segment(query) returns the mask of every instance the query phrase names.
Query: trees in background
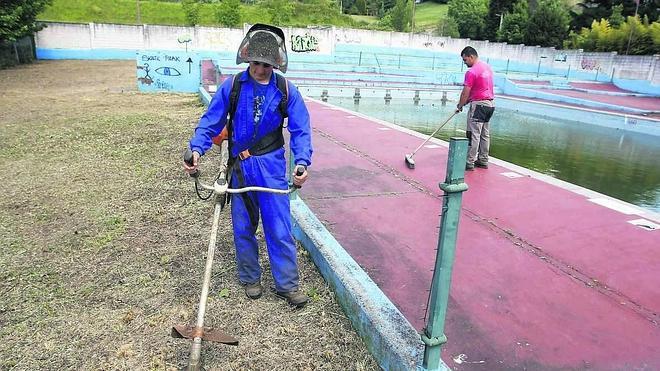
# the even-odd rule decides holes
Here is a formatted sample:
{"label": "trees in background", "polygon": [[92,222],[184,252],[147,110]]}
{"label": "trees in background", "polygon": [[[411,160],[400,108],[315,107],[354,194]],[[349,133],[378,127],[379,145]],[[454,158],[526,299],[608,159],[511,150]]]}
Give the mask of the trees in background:
{"label": "trees in background", "polygon": [[439,36],[443,36],[455,38],[459,38],[460,35],[456,21],[452,18],[448,16],[442,16],[439,20],[437,25],[434,31],[434,35]]}
{"label": "trees in background", "polygon": [[0,42],[13,42],[26,36],[30,36],[37,31],[43,28],[36,21],[37,15],[53,0],[4,0],[0,2]]}
{"label": "trees in background", "polygon": [[488,13],[488,0],[449,0],[448,5],[448,16],[452,18],[456,23],[461,37],[473,39],[482,39],[485,33],[486,22],[485,20]]}
{"label": "trees in background", "polygon": [[539,45],[545,47],[552,47],[561,48],[569,33],[570,21],[571,19],[567,8],[562,0],[540,0],[535,9],[530,16],[526,31],[525,44],[530,45]]}
{"label": "trees in background", "polygon": [[646,15],[642,20],[638,17],[628,16],[626,20],[617,27],[613,26],[610,20],[604,18],[602,19],[593,21],[590,28],[584,28],[578,33],[572,32],[564,45],[569,48],[578,48],[588,51],[598,51],[602,52],[611,51],[615,51],[619,54],[644,55],[660,53],[660,22],[650,23]]}
{"label": "trees in background", "polygon": [[529,9],[527,0],[518,0],[513,5],[512,10],[503,16],[501,29],[496,33],[498,41],[505,41],[511,44],[521,44],[525,42],[529,20]]}
{"label": "trees in background", "polygon": [[189,26],[194,26],[198,24],[200,19],[199,8],[199,2],[196,0],[182,0],[181,5],[184,12],[186,23]]}
{"label": "trees in background", "polygon": [[220,2],[220,3],[216,11],[216,16],[219,23],[224,26],[229,27],[237,27],[241,25],[240,4],[240,0],[224,0]]}

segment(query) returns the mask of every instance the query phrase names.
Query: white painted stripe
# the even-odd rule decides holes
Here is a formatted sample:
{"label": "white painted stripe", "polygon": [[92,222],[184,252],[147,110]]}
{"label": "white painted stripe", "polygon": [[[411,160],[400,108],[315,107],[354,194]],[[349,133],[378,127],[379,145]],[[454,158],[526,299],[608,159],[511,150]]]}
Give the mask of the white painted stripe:
{"label": "white painted stripe", "polygon": [[627,222],[634,225],[635,225],[645,230],[651,231],[658,230],[660,229],[660,225],[645,219],[634,219],[636,220],[631,220]]}
{"label": "white painted stripe", "polygon": [[437,148],[441,148],[443,147],[435,144],[428,144],[430,145],[425,145],[424,148],[428,148],[433,149]]}
{"label": "white painted stripe", "polygon": [[348,118],[356,118],[356,116],[350,115],[344,117]]}
{"label": "white painted stripe", "polygon": [[504,172],[499,174],[509,178],[519,178],[523,177],[523,175],[513,172]]}
{"label": "white painted stripe", "polygon": [[613,199],[605,198],[592,198],[587,200],[597,204],[611,209],[628,215],[636,214],[637,210]]}
{"label": "white painted stripe", "polygon": [[392,130],[392,129],[385,127],[379,127],[378,130],[387,131]]}

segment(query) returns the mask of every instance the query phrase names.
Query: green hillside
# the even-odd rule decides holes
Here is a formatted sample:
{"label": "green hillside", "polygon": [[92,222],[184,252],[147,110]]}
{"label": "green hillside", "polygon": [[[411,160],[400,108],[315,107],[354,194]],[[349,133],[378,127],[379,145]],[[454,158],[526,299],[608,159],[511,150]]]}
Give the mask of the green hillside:
{"label": "green hillside", "polygon": [[[111,1],[97,0],[54,0],[38,18],[43,21],[72,22],[86,23],[90,22],[101,23],[182,25],[186,24],[184,12],[180,3],[176,2],[149,0],[139,0],[139,10],[140,16],[138,20],[138,0],[115,0]],[[293,3],[290,9],[291,15],[290,20],[282,24],[290,26],[325,25],[335,25],[341,27],[352,27],[357,23],[352,18],[346,15],[339,14],[338,8],[336,9],[311,4]],[[269,11],[258,5],[252,5],[240,4],[241,22],[254,23],[271,23],[271,17]],[[200,5],[200,26],[219,26],[215,15],[218,4],[204,3]]]}
{"label": "green hillside", "polygon": [[[186,25],[184,12],[180,2],[149,0],[139,0],[139,18],[138,16],[138,0],[115,0],[111,1],[97,0],[56,0],[39,15],[39,20],[46,21],[86,23],[92,22],[97,23],[140,24]],[[291,7],[292,17],[282,25],[292,26],[323,25],[334,25],[338,27],[368,28],[377,22],[378,18],[370,16],[351,16],[339,14],[338,9],[320,7],[316,4],[306,4],[295,2]],[[426,2],[416,5],[415,16],[415,32],[431,31],[437,24],[439,17],[447,13],[447,5],[430,2]],[[259,5],[252,5],[240,4],[241,21],[249,23],[271,23],[272,19],[268,10]],[[203,2],[200,6],[200,26],[220,26],[215,16],[217,4]]]}
{"label": "green hillside", "polygon": [[430,31],[436,28],[439,20],[442,16],[446,16],[448,8],[447,4],[440,4],[428,1],[420,4],[416,4],[415,13],[415,32]]}

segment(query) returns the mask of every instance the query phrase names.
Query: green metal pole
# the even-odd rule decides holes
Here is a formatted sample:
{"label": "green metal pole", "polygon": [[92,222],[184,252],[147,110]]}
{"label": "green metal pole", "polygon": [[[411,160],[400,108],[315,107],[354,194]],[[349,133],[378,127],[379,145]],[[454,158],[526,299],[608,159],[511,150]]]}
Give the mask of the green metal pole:
{"label": "green metal pole", "polygon": [[445,192],[440,223],[440,229],[435,266],[429,301],[429,314],[426,327],[421,337],[425,345],[423,364],[424,370],[437,370],[440,363],[441,347],[447,340],[444,331],[445,320],[446,316],[452,268],[455,254],[457,233],[462,199],[462,193],[469,188],[464,181],[464,176],[468,145],[467,138],[450,138],[449,156],[447,166],[446,181],[438,186]]}
{"label": "green metal pole", "polygon": [[[289,160],[288,169],[289,169],[288,176],[289,179],[291,184],[293,181],[292,176],[293,178],[293,173],[295,166],[293,153],[290,147],[289,150]],[[296,191],[289,194],[289,198],[290,200],[294,200],[298,198],[298,192]]]}

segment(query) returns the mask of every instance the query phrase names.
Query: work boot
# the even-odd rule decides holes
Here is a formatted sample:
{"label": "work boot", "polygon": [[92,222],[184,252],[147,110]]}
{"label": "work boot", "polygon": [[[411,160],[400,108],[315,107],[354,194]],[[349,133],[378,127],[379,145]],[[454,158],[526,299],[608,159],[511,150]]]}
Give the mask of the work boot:
{"label": "work boot", "polygon": [[289,305],[294,306],[298,308],[303,308],[309,299],[306,295],[298,290],[295,290],[290,292],[281,292],[275,291],[275,293],[279,298],[286,299]]}
{"label": "work boot", "polygon": [[474,164],[466,163],[466,165],[465,170],[468,171],[473,171],[475,166]]}
{"label": "work boot", "polygon": [[488,167],[488,163],[486,162],[482,162],[478,160],[476,162],[475,160],[474,166],[477,167],[485,169],[489,168]]}
{"label": "work boot", "polygon": [[245,293],[248,298],[253,299],[257,299],[261,297],[263,292],[263,289],[261,284],[258,280],[257,282],[250,284],[245,284]]}

